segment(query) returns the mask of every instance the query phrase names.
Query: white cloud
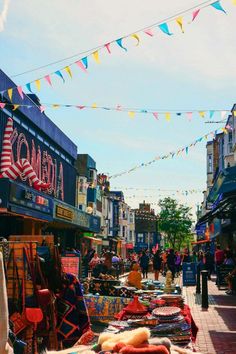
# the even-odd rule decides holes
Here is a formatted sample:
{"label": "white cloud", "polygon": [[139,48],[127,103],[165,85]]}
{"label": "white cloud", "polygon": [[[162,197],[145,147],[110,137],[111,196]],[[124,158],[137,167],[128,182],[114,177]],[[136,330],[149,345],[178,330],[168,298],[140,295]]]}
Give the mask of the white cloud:
{"label": "white cloud", "polygon": [[0,17],[0,31],[1,33],[4,29],[4,28],[6,21],[9,7],[10,3],[10,0],[4,0],[3,5],[2,12],[1,10]]}

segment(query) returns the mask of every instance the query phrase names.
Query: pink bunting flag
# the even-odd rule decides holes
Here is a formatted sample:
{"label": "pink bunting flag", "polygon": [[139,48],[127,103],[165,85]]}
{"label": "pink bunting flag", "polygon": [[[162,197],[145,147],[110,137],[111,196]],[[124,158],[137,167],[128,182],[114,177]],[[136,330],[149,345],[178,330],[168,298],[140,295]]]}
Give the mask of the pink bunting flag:
{"label": "pink bunting flag", "polygon": [[200,11],[200,9],[195,10],[192,14],[192,23],[198,15]]}
{"label": "pink bunting flag", "polygon": [[144,33],[150,36],[154,36],[153,30],[152,29],[148,29],[144,31]]}
{"label": "pink bunting flag", "polygon": [[47,82],[51,87],[52,85],[52,84],[51,80],[50,75],[47,75],[44,77]]}
{"label": "pink bunting flag", "polygon": [[121,111],[122,107],[122,106],[118,104],[116,107],[116,110]]}
{"label": "pink bunting flag", "polygon": [[154,117],[154,118],[158,120],[158,112],[154,112],[152,113]]}
{"label": "pink bunting flag", "polygon": [[4,103],[0,103],[0,108],[3,109],[4,108],[6,104]]}
{"label": "pink bunting flag", "polygon": [[76,61],[75,64],[81,69],[85,72],[87,73],[87,71],[83,63],[79,60],[80,61]]}
{"label": "pink bunting flag", "polygon": [[111,54],[110,45],[110,43],[106,43],[105,46],[109,54]]}
{"label": "pink bunting flag", "polygon": [[186,114],[187,116],[187,118],[190,122],[192,119],[193,112],[187,112]]}
{"label": "pink bunting flag", "polygon": [[85,106],[77,106],[75,107],[81,110],[85,108]]}
{"label": "pink bunting flag", "polygon": [[20,85],[19,87],[18,85],[17,90],[19,94],[22,99],[24,98],[23,93],[22,87]]}
{"label": "pink bunting flag", "polygon": [[42,105],[39,107],[41,113],[43,113],[45,111],[46,107]]}

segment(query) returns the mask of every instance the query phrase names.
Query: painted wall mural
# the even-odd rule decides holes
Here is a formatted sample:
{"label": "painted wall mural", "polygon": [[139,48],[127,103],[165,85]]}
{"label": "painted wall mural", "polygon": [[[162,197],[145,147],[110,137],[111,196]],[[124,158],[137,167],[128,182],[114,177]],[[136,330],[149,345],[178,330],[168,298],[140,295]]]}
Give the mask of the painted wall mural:
{"label": "painted wall mural", "polygon": [[48,194],[64,201],[64,180],[63,165],[61,161],[58,163],[57,159],[53,158],[47,151],[42,149],[38,144],[36,149],[36,146],[34,139],[27,139],[24,133],[18,131],[16,127],[14,128],[12,118],[8,118],[3,135],[1,156],[0,163],[0,178],[8,178],[14,180],[19,179],[24,182],[27,181],[31,186],[37,190],[41,190]]}

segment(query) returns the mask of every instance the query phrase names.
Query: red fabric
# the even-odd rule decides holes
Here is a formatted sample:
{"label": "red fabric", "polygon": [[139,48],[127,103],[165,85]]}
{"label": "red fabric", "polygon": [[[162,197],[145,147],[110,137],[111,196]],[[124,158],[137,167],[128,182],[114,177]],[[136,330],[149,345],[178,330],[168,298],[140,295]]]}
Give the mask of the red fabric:
{"label": "red fabric", "polygon": [[184,305],[184,309],[181,312],[184,317],[186,322],[191,325],[191,338],[194,343],[196,340],[197,334],[198,332],[198,328],[191,314],[191,311],[189,306],[188,305]]}
{"label": "red fabric", "polygon": [[216,250],[215,253],[215,261],[217,265],[219,265],[223,263],[224,261],[224,251],[222,250]]}

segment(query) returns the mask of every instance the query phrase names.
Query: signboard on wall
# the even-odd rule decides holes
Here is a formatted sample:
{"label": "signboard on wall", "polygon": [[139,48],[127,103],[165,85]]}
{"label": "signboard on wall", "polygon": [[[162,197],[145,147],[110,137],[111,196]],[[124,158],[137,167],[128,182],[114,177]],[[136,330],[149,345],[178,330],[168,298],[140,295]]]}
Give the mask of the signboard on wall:
{"label": "signboard on wall", "polygon": [[[34,126],[30,121],[23,118],[14,117],[12,137],[14,134],[14,139],[9,139],[12,152],[12,156],[9,168],[10,168],[23,159],[27,160],[33,171],[35,172],[38,179],[44,183],[50,183],[50,187],[42,192],[52,197],[62,200],[69,204],[74,205],[75,201],[76,171],[73,165],[73,158],[68,158],[65,152],[44,133]],[[0,112],[0,154],[3,148],[3,136],[8,123],[8,116],[2,109]],[[32,187],[32,183],[28,177],[27,179],[25,174],[20,173],[17,177],[16,181]],[[64,183],[66,181],[69,183]]]}

